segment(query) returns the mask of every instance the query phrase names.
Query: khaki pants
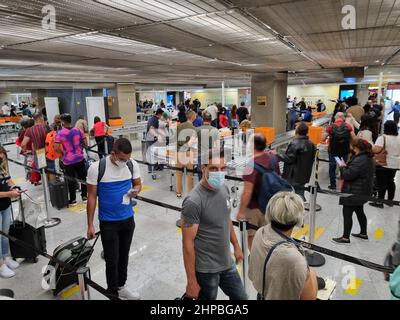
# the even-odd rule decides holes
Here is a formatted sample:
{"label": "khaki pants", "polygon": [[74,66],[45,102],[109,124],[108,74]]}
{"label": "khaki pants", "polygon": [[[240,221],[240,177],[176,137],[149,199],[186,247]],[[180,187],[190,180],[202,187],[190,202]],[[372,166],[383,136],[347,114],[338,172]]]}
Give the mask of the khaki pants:
{"label": "khaki pants", "polygon": [[[185,168],[191,170],[193,170],[194,167],[193,162],[193,157],[192,157],[190,152],[178,152],[177,156],[176,167],[179,168]],[[177,172],[176,170],[176,193],[178,194],[182,194],[183,184],[182,180],[183,174],[183,172],[178,170]],[[193,172],[187,172],[186,179],[186,186],[187,188],[186,192],[189,193],[193,188]]]}
{"label": "khaki pants", "polygon": [[[247,222],[258,227],[266,226],[267,222],[265,218],[265,217],[259,209],[252,209],[246,208],[244,212],[245,218],[249,221]],[[256,230],[249,229],[247,232],[249,236],[254,236],[256,232]]]}

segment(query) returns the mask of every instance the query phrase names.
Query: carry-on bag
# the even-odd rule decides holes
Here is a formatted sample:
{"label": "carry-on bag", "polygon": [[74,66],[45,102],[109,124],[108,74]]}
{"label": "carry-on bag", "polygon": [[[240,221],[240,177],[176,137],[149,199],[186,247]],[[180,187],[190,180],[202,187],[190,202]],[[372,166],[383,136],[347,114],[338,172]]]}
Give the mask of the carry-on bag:
{"label": "carry-on bag", "polygon": [[[52,289],[55,296],[68,287],[79,282],[76,272],[78,268],[86,266],[94,250],[94,247],[100,235],[98,234],[92,246],[86,237],[77,237],[57,247],[53,253],[53,257],[62,262],[70,266],[74,269],[69,271],[69,269],[52,260],[49,263],[47,269],[43,275],[50,288]],[[50,272],[53,272],[52,276],[48,276]]]}
{"label": "carry-on bag", "polygon": [[49,187],[50,199],[52,206],[58,209],[59,210],[68,206],[69,201],[68,200],[68,189],[67,184],[63,181],[52,181],[50,182],[49,183]]}
{"label": "carry-on bag", "polygon": [[[22,219],[22,221],[18,221],[14,219],[13,210],[12,213],[12,217],[13,221],[10,227],[9,231],[9,235],[14,237],[34,247],[38,250],[42,252],[46,252],[46,242],[45,229],[44,224],[38,228],[36,228],[25,221],[24,207],[21,197],[18,201],[20,206],[20,211],[19,215]],[[31,261],[35,263],[38,261],[38,252],[24,246],[22,246],[12,241],[9,242],[11,255],[14,259],[17,258],[23,258]]]}

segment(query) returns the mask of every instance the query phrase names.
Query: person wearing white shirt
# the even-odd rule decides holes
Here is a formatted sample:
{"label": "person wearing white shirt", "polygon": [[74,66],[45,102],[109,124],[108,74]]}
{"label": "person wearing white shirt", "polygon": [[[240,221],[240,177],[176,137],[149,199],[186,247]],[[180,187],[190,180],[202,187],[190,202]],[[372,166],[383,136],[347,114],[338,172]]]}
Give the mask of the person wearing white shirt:
{"label": "person wearing white shirt", "polygon": [[5,116],[10,116],[11,107],[8,104],[8,102],[4,102],[4,105],[2,107],[2,114]]}
{"label": "person wearing white shirt", "polygon": [[209,106],[205,109],[205,112],[209,113],[211,115],[212,119],[213,122],[216,118],[217,120],[218,111],[218,107],[213,104]]}
{"label": "person wearing white shirt", "polygon": [[[397,125],[393,120],[385,121],[384,128],[384,134],[377,139],[372,150],[375,155],[386,149],[387,154],[386,159],[387,164],[383,166],[377,165],[376,170],[377,185],[379,189],[378,194],[378,199],[385,199],[386,190],[388,194],[388,200],[391,201],[394,199],[396,189],[396,185],[394,179],[398,169],[400,169],[400,138]],[[371,202],[370,205],[379,208],[385,208],[382,203]]]}
{"label": "person wearing white shirt", "polygon": [[361,122],[357,136],[359,138],[368,141],[371,145],[375,144],[373,142],[373,137],[371,127],[370,120],[368,116],[365,115],[361,117]]}

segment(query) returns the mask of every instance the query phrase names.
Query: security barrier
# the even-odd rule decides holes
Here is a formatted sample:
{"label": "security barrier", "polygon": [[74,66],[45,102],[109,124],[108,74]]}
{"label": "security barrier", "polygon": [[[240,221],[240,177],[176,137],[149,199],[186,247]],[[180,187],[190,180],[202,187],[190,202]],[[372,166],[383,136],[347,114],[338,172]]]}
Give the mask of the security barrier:
{"label": "security barrier", "polygon": [[[0,234],[7,237],[18,244],[36,252],[41,255],[59,264],[67,269],[77,273],[82,299],[90,299],[87,286],[91,287],[98,291],[110,299],[118,299],[111,295],[103,288],[90,279],[90,270],[83,268],[76,270],[71,266],[60,261],[48,254],[39,250],[34,247],[0,231]],[[312,250],[339,259],[380,272],[388,273],[392,273],[394,269],[362,259],[348,255],[326,248],[313,244],[312,240],[308,242],[299,240],[296,240],[306,249]],[[247,230],[251,229],[255,230],[259,229],[255,226],[250,224],[245,220],[238,221],[233,221],[234,226],[239,227],[241,238],[241,245],[245,258],[249,253],[247,247]],[[180,212],[182,208],[140,196],[136,199],[159,207]],[[346,196],[346,194],[330,191],[320,189],[319,186],[309,186],[304,189],[312,191],[314,187],[316,192],[312,192],[312,196],[316,200],[317,193],[333,194],[335,195]],[[245,288],[249,286],[246,281],[246,273],[248,269],[248,263],[247,259],[243,259],[242,266],[242,274]],[[400,201],[390,201],[368,197],[360,196],[361,198],[369,200],[373,199],[375,201],[400,206]],[[315,211],[314,200],[310,199],[310,214],[315,216]],[[64,175],[60,173],[55,173],[66,179],[73,179],[77,182],[82,183],[87,183],[75,178]],[[26,167],[28,166],[11,159],[8,160],[14,163]],[[226,177],[229,180],[242,181],[237,177]],[[33,168],[29,169],[38,170]]]}

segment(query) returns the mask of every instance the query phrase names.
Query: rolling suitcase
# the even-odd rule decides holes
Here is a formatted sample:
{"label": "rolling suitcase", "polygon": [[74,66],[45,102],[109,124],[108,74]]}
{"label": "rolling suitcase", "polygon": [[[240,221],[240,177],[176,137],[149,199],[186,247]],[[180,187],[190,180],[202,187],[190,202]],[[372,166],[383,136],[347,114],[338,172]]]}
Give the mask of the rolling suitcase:
{"label": "rolling suitcase", "polygon": [[[92,246],[87,238],[81,237],[77,237],[57,247],[53,253],[54,258],[67,264],[76,269],[86,266],[94,250],[94,247],[99,237],[98,234]],[[78,278],[76,273],[62,266],[56,262],[51,260],[48,265],[48,267],[43,276],[45,280],[53,290],[53,294],[56,295],[66,288],[74,284],[78,284]],[[54,270],[53,277],[49,277],[50,270]],[[50,283],[53,279],[54,283]]]}
{"label": "rolling suitcase", "polygon": [[68,206],[69,202],[68,197],[68,188],[65,182],[66,181],[51,181],[53,182],[49,182],[49,187],[50,199],[52,206],[58,209],[59,210]]}
{"label": "rolling suitcase", "polygon": [[[25,222],[25,218],[21,198],[19,201],[22,219],[24,221],[18,221],[14,220],[14,216],[12,211],[12,217],[13,221],[10,227],[9,231],[9,235],[14,237],[30,245],[43,252],[46,252],[46,246],[45,227],[36,228]],[[38,261],[38,252],[32,250],[32,249],[22,246],[12,241],[9,242],[11,255],[14,259],[17,258],[24,258],[31,261],[35,263]]]}

